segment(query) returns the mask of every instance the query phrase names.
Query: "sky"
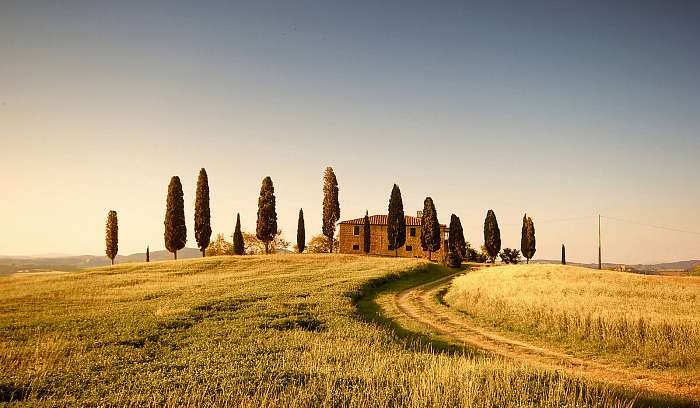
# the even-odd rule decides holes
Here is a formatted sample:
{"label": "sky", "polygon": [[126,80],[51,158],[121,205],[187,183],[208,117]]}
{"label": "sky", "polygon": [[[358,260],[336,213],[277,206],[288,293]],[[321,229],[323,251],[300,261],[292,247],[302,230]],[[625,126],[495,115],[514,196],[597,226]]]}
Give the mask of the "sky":
{"label": "sky", "polygon": [[[421,209],[425,196],[433,197],[442,224],[454,213],[460,217],[468,240],[478,247],[483,241],[483,221],[488,209],[494,209],[501,227],[503,246],[519,248],[523,213],[534,219],[538,244],[535,259],[558,259],[564,242],[569,261],[597,261],[597,213],[603,216],[603,261],[637,263],[700,258],[700,160],[700,3],[693,1],[558,1],[330,2],[324,1],[178,2],[49,2],[1,1],[0,18],[0,255],[104,254],[104,225],[109,209],[119,212],[119,254],[162,249],[165,200],[170,177],[177,174],[183,182],[189,246],[196,247],[193,228],[194,191],[199,168],[207,168],[211,192],[212,229],[230,236],[240,211],[243,229],[254,231],[260,182],[268,174],[274,181],[279,224],[288,240],[295,241],[298,210],[304,208],[307,238],[320,231],[323,169],[332,165],[340,187],[341,220],[385,213],[393,183],[400,185],[407,215]],[[638,224],[655,225],[683,231],[672,231]]]}

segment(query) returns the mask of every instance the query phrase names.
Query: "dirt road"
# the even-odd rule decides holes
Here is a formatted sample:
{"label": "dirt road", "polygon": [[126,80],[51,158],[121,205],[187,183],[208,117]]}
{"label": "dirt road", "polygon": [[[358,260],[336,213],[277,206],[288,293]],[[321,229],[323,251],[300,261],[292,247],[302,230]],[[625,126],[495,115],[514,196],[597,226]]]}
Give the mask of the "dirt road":
{"label": "dirt road", "polygon": [[401,291],[394,296],[395,307],[401,313],[432,332],[447,338],[456,343],[465,344],[508,358],[526,362],[532,365],[552,369],[557,369],[578,375],[582,375],[598,380],[642,390],[688,398],[700,401],[700,384],[669,374],[612,365],[604,362],[581,358],[552,349],[542,347],[508,337],[478,325],[461,312],[452,309],[440,301],[440,292],[448,288],[456,274]]}

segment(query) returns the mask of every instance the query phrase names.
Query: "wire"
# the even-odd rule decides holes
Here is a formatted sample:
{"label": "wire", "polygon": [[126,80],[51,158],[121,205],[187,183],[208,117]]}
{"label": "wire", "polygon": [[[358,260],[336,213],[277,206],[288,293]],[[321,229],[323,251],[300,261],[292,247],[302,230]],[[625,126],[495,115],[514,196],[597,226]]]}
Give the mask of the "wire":
{"label": "wire", "polygon": [[674,228],[642,223],[618,218],[614,217],[605,216],[601,215],[601,218],[632,224],[653,228],[659,229],[676,232],[685,233],[689,234],[700,235],[700,232],[685,230]]}

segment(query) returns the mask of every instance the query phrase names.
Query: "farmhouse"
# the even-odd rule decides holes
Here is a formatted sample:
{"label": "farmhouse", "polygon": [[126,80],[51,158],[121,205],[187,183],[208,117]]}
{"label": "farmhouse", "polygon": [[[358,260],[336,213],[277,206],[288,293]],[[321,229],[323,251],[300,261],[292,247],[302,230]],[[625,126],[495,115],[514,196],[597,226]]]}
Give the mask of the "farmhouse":
{"label": "farmhouse", "polygon": [[[340,222],[339,237],[339,252],[346,254],[363,254],[364,240],[364,217]],[[373,215],[369,217],[370,231],[370,254],[374,255],[395,256],[396,252],[390,249],[387,236],[388,220],[388,215]],[[405,257],[428,258],[428,253],[422,250],[420,239],[421,233],[421,212],[418,212],[416,217],[410,216],[405,216],[406,228],[406,242],[404,246],[398,249],[398,256]],[[441,248],[431,256],[433,260],[441,259],[447,251],[447,226],[441,223],[440,228],[442,240]]]}

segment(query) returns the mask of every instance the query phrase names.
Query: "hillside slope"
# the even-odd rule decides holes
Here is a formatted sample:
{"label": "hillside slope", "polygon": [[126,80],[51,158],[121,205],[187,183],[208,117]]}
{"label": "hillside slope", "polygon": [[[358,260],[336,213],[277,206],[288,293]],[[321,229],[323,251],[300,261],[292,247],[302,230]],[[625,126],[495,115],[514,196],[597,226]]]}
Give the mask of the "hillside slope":
{"label": "hillside slope", "polygon": [[417,260],[335,255],[218,257],[194,260],[131,264],[63,274],[17,274],[0,278],[0,367],[0,400],[26,404],[148,406],[218,405],[259,407],[264,406],[416,406],[629,406],[630,399],[607,387],[558,373],[538,370],[492,358],[472,357],[468,354],[442,354],[410,341],[403,341],[386,328],[363,320],[351,300],[377,280],[399,275],[430,274],[442,267]]}

